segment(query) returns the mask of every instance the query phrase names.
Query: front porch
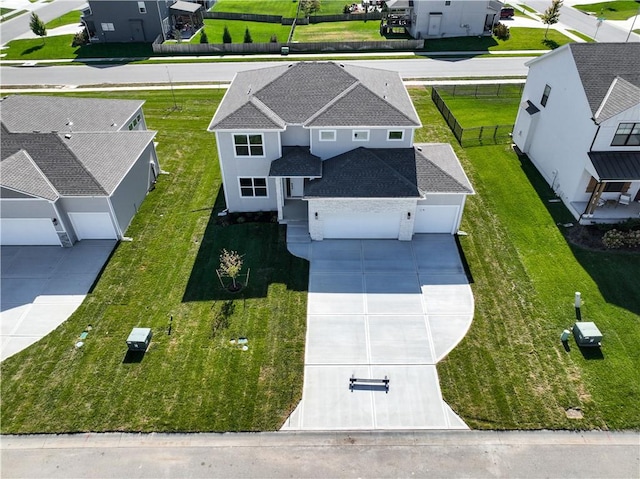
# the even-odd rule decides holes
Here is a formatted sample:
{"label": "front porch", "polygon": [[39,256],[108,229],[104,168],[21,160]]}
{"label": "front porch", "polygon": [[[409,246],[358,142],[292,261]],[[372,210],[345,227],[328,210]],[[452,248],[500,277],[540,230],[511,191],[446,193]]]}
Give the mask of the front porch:
{"label": "front porch", "polygon": [[[597,224],[613,224],[625,221],[625,220],[635,218],[640,218],[640,202],[632,201],[628,205],[620,204],[617,199],[607,199],[602,205],[596,206],[591,214],[581,214],[579,223],[584,225]],[[585,212],[590,202],[584,202],[572,202],[571,207],[578,212]]]}

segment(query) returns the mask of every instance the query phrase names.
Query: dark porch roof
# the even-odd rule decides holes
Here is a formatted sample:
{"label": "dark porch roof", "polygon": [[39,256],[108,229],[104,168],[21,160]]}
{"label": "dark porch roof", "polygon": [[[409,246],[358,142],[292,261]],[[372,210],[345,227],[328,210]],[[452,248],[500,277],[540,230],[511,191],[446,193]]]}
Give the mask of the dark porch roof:
{"label": "dark porch roof", "polygon": [[282,157],[273,161],[270,166],[269,177],[322,177],[322,162],[320,158],[310,153],[309,148],[301,147],[284,147]]}
{"label": "dark porch roof", "polygon": [[200,4],[192,2],[183,1],[179,0],[170,7],[170,10],[183,12],[194,13],[201,9],[202,7]]}
{"label": "dark porch roof", "polygon": [[629,181],[640,180],[640,151],[607,151],[605,152],[589,152],[588,155],[598,175],[600,180],[611,180],[609,181],[620,180]]}

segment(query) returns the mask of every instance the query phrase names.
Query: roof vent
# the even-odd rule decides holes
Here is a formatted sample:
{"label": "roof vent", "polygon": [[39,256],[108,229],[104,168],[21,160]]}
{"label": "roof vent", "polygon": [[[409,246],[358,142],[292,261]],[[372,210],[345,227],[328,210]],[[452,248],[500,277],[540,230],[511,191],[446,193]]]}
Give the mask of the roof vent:
{"label": "roof vent", "polygon": [[251,95],[252,91],[252,85],[249,85],[248,92],[247,90],[247,95]]}
{"label": "roof vent", "polygon": [[71,139],[71,134],[68,133],[64,135],[65,139]]}
{"label": "roof vent", "polygon": [[112,127],[116,127],[117,125],[117,123],[113,120],[112,119],[111,124],[110,126]]}
{"label": "roof vent", "polygon": [[341,63],[338,65],[343,68],[345,67],[345,65]]}

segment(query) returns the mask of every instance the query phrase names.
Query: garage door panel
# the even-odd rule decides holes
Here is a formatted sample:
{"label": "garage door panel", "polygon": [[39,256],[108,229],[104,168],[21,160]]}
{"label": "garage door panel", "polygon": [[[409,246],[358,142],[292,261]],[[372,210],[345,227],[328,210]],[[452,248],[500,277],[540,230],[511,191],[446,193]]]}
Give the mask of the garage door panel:
{"label": "garage door panel", "polygon": [[369,239],[373,238],[398,239],[401,218],[399,212],[367,213],[350,212],[352,213],[334,213],[327,215],[324,221],[324,238],[329,239],[334,239],[338,238],[347,239]]}
{"label": "garage door panel", "polygon": [[0,243],[4,245],[55,245],[60,246],[60,241],[50,218],[38,218],[34,219],[28,218],[2,218],[0,221]]}
{"label": "garage door panel", "polygon": [[110,215],[107,213],[69,213],[72,224],[79,240],[86,239],[117,239],[117,235]]}
{"label": "garage door panel", "polygon": [[417,206],[414,228],[414,233],[444,233],[453,234],[459,213],[460,206],[456,205],[428,205],[426,206]]}

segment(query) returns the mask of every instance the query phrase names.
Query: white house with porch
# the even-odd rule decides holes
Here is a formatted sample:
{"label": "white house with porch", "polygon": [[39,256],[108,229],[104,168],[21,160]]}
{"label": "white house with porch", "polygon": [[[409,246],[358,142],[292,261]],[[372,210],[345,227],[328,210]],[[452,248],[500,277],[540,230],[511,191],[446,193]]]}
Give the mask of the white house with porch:
{"label": "white house with porch", "polygon": [[398,73],[330,62],[301,62],[237,73],[209,126],[209,131],[215,132],[227,208],[231,212],[277,211],[281,223],[303,222],[312,240],[331,238],[390,238],[410,241],[414,233],[456,233],[459,227],[466,197],[474,192],[451,146],[447,144],[413,144],[414,133],[421,123]]}
{"label": "white house with porch", "polygon": [[640,43],[572,43],[528,62],[529,71],[513,134],[514,144],[528,156],[557,195],[581,224],[615,223],[640,216]]}

